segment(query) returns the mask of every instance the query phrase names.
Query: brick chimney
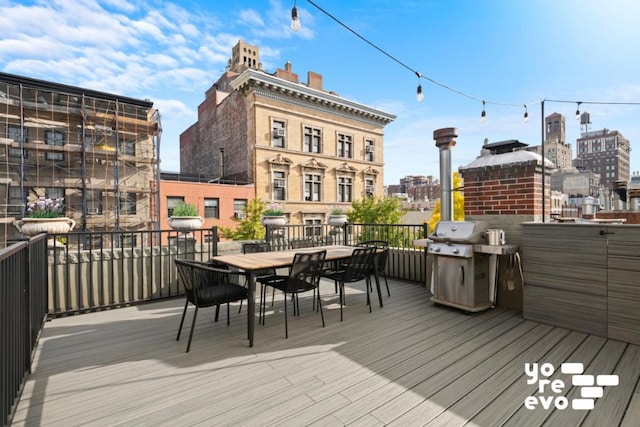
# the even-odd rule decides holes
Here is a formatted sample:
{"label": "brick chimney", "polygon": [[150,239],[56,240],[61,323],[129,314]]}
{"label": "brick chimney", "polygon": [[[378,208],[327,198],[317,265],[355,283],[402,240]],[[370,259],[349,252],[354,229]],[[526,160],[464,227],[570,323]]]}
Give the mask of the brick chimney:
{"label": "brick chimney", "polygon": [[285,68],[284,70],[279,68],[276,70],[275,76],[295,83],[299,83],[298,75],[292,72],[292,65],[290,61],[286,61],[288,62],[285,64]]}
{"label": "brick chimney", "polygon": [[[542,190],[543,168],[542,155],[523,149],[528,145],[515,140],[510,140],[490,144],[486,143],[482,148],[481,155],[468,165],[458,168],[464,182],[464,209],[466,221],[487,221],[490,228],[504,230],[507,244],[522,248],[522,224],[526,222],[542,222]],[[522,309],[522,287],[517,285],[514,292],[507,292],[504,279],[508,262],[501,262],[498,277],[498,305]],[[551,208],[550,187],[550,175],[554,168],[554,164],[546,158],[544,165],[545,177],[545,209],[547,222]]]}
{"label": "brick chimney", "polygon": [[319,90],[323,90],[323,79],[322,75],[314,72],[309,71],[307,74],[308,87]]}
{"label": "brick chimney", "polygon": [[[520,149],[528,145],[515,140],[510,140],[491,144],[485,144],[482,149],[482,155],[468,165],[460,168],[459,171],[464,180],[465,216],[473,217],[480,216],[487,217],[500,216],[499,223],[504,221],[504,214],[523,218],[516,221],[542,221],[542,158],[539,154]],[[548,217],[550,209],[550,174],[553,170],[553,164],[545,159],[546,166],[545,177],[546,204],[545,209]]]}

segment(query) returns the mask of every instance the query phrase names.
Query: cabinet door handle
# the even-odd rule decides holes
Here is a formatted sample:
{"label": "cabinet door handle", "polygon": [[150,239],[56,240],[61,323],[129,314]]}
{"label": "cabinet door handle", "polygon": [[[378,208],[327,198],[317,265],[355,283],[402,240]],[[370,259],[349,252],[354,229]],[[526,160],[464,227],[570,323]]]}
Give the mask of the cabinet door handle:
{"label": "cabinet door handle", "polygon": [[599,233],[601,236],[608,235],[612,235],[616,233],[614,232],[612,232],[604,230],[600,230]]}

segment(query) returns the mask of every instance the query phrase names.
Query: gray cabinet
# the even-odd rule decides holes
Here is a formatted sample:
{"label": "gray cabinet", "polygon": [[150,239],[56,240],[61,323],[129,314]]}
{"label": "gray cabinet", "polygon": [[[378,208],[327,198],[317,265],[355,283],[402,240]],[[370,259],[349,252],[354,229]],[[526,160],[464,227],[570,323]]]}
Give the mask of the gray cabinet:
{"label": "gray cabinet", "polygon": [[523,240],[522,251],[524,283],[523,316],[528,319],[614,339],[640,344],[640,229],[638,225],[621,225],[532,223],[523,225]]}

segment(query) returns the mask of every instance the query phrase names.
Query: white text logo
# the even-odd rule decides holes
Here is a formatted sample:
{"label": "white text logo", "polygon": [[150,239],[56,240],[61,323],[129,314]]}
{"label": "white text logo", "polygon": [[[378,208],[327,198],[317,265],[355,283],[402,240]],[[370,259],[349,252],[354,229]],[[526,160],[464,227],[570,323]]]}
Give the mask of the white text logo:
{"label": "white text logo", "polygon": [[525,363],[525,373],[527,377],[527,384],[538,384],[537,394],[526,398],[524,404],[525,408],[532,410],[539,406],[545,409],[555,408],[559,410],[565,410],[571,403],[571,410],[593,410],[597,398],[603,397],[604,387],[618,386],[619,380],[618,375],[585,375],[583,363],[562,363],[560,370],[561,374],[570,375],[570,385],[578,387],[577,397],[572,398],[570,403],[564,394],[567,386],[564,381],[558,378],[549,379],[555,372],[555,367],[549,363]]}

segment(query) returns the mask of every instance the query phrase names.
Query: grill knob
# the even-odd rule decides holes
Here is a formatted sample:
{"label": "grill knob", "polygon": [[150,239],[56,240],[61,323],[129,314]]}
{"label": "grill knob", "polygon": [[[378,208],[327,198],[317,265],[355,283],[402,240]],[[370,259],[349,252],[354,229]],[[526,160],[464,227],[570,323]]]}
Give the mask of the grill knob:
{"label": "grill knob", "polygon": [[458,248],[454,248],[452,252],[455,254],[459,254],[459,252],[460,252]]}
{"label": "grill knob", "polygon": [[441,248],[439,247],[435,247],[434,249],[433,247],[433,252],[440,252]]}

